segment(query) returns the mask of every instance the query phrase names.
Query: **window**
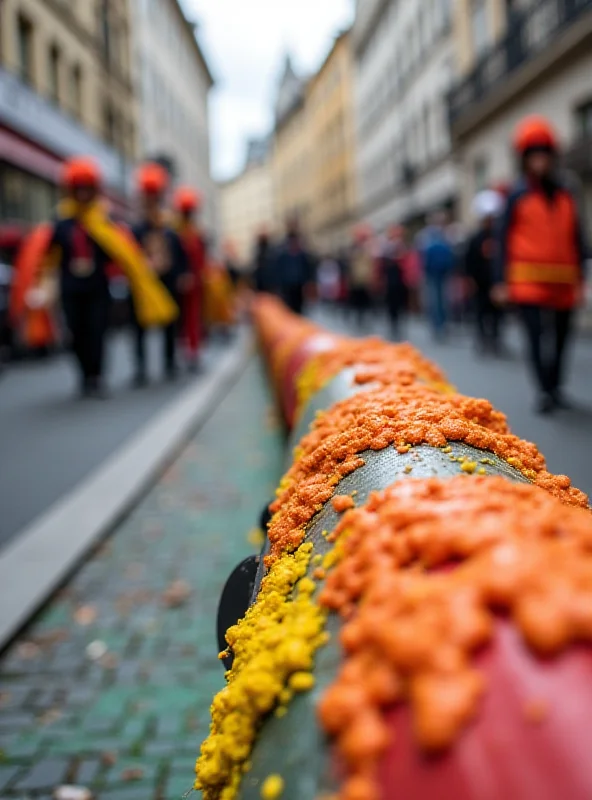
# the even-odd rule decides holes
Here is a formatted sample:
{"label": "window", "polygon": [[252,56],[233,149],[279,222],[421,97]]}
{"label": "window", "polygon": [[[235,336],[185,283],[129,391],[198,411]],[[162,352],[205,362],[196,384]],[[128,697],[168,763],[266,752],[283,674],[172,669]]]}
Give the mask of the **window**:
{"label": "window", "polygon": [[100,0],[98,17],[99,15],[99,32],[103,54],[106,61],[109,64],[111,60],[111,37],[109,15],[109,5],[108,0]]}
{"label": "window", "polygon": [[592,136],[592,101],[588,101],[577,109],[576,114],[578,133],[582,138],[587,138]]}
{"label": "window", "polygon": [[79,118],[82,118],[82,77],[80,65],[74,65],[71,70],[70,79],[70,98],[71,110],[74,115]]}
{"label": "window", "polygon": [[487,159],[483,156],[479,156],[475,160],[473,168],[474,186],[475,193],[483,190],[487,188],[489,183],[489,172]]}
{"label": "window", "polygon": [[473,48],[473,52],[475,60],[479,59],[487,48],[489,43],[489,35],[486,0],[472,0],[471,9],[471,21]]}
{"label": "window", "polygon": [[48,74],[48,89],[50,99],[57,104],[60,98],[60,52],[58,47],[55,44],[50,47],[49,53]]}
{"label": "window", "polygon": [[112,108],[109,104],[106,104],[104,108],[104,120],[103,124],[104,132],[104,138],[107,143],[111,145],[115,145],[115,120]]}
{"label": "window", "polygon": [[18,69],[21,78],[31,84],[33,80],[33,67],[32,60],[33,54],[32,50],[33,28],[29,20],[20,14],[17,20],[17,47]]}

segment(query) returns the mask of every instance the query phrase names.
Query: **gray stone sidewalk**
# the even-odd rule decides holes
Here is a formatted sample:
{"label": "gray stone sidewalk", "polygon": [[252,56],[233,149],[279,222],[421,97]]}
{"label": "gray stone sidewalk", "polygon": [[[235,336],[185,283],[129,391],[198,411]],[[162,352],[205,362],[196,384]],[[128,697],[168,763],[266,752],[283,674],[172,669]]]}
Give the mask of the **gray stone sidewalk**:
{"label": "gray stone sidewalk", "polygon": [[238,383],[181,456],[114,535],[100,547],[0,659],[0,798],[48,798],[64,783],[87,787],[99,800],[178,800],[192,786],[194,761],[203,736],[208,732],[210,699],[223,683],[223,670],[217,658],[215,619],[218,598],[226,578],[237,562],[254,549],[247,536],[278,482],[283,459],[283,441],[259,363],[253,358]]}

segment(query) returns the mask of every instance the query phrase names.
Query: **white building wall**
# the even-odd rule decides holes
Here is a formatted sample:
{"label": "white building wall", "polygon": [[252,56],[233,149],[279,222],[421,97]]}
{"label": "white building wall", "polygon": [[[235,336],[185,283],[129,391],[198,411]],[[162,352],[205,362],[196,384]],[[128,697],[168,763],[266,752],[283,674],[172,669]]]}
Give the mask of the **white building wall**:
{"label": "white building wall", "polygon": [[[462,221],[470,220],[470,205],[475,193],[485,186],[493,184],[511,182],[516,176],[517,167],[512,145],[513,134],[516,126],[526,116],[532,114],[542,115],[551,120],[564,147],[572,145],[579,137],[577,110],[582,104],[592,102],[592,52],[584,51],[568,65],[554,70],[552,74],[543,82],[504,107],[463,141],[459,149],[460,167],[463,187],[461,209]],[[592,225],[592,203],[588,202],[588,225]]]}
{"label": "white building wall", "polygon": [[216,188],[210,174],[210,144],[208,99],[210,79],[184,26],[177,7],[177,0],[134,0],[132,4],[135,66],[140,98],[140,129],[141,157],[168,155],[175,164],[178,182],[191,185],[205,196],[204,223],[207,227],[215,229],[217,225],[217,207]]}
{"label": "white building wall", "polygon": [[[417,217],[451,199],[456,193],[456,174],[451,160],[447,113],[446,96],[454,77],[454,61],[451,36],[450,3],[445,0],[390,0],[383,4],[382,16],[363,47],[357,54],[355,80],[358,155],[359,215],[379,228]],[[355,33],[367,3],[375,6],[375,0],[360,0],[354,31],[354,41],[361,41]],[[414,180],[405,180],[413,171]]]}

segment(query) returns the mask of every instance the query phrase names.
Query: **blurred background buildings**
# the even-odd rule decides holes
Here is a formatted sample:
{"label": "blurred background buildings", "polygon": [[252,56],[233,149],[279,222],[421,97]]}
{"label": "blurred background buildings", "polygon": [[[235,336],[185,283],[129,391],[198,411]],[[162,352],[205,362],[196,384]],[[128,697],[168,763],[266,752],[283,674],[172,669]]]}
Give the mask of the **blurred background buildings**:
{"label": "blurred background buildings", "polygon": [[196,38],[195,25],[186,19],[177,0],[130,0],[133,16],[133,47],[139,114],[139,145],[141,158],[160,160],[178,181],[198,188],[204,196],[204,225],[212,227],[216,224],[214,185],[210,175],[210,151],[208,105],[208,94],[213,85],[213,77]]}
{"label": "blurred background buildings", "polygon": [[238,267],[245,268],[252,264],[254,240],[261,232],[272,233],[278,228],[275,216],[274,191],[270,140],[266,138],[249,140],[247,147],[246,162],[243,171],[233,179],[221,184],[219,194],[220,222],[226,241],[234,251]]}
{"label": "blurred background buildings", "polygon": [[407,0],[403,2],[377,2],[373,0],[359,0],[353,34],[357,128],[357,161],[360,192],[358,214],[379,229],[393,223],[417,223],[433,208],[454,205],[457,189],[456,171],[452,160],[447,115],[447,95],[455,75],[454,48],[451,23],[451,1]]}
{"label": "blurred background buildings", "polygon": [[43,0],[4,0],[0,5],[0,247],[19,237],[25,225],[48,218],[55,202],[61,165],[65,158],[77,153],[92,155],[100,162],[106,178],[108,193],[118,211],[127,208],[130,170],[137,153],[136,102],[133,84],[130,43],[131,27],[128,2],[47,2]]}
{"label": "blurred background buildings", "polygon": [[[367,221],[380,233],[391,223],[406,223],[414,231],[423,226],[431,213],[445,207],[465,228],[472,223],[470,205],[477,191],[487,186],[505,187],[517,171],[510,137],[518,120],[531,112],[548,116],[558,128],[564,153],[563,164],[580,193],[588,228],[592,220],[592,0],[357,0],[352,31],[340,33],[316,75],[299,75],[289,57],[282,68],[275,110],[275,125],[271,137],[275,220],[280,223],[295,216],[315,249],[337,251],[348,242],[354,221]],[[230,236],[233,224],[225,214],[223,228]],[[256,233],[252,222],[251,242]]]}
{"label": "blurred background buildings", "polygon": [[140,158],[155,157],[162,159],[179,179],[192,184],[205,194],[206,224],[216,225],[216,189],[210,176],[208,95],[213,79],[196,39],[194,28],[186,19],[177,0],[50,0],[1,0],[0,5],[0,259],[10,262],[29,225],[51,217],[57,197],[62,161],[74,154],[90,155],[98,161],[105,177],[107,195],[116,214],[129,218],[133,210],[133,169]]}
{"label": "blurred background buildings", "polygon": [[564,150],[564,163],[579,180],[588,229],[592,221],[592,3],[588,0],[472,0],[457,0],[454,18],[454,37],[459,77],[450,99],[451,130],[461,179],[460,214],[466,220],[470,202],[476,191],[492,183],[510,181],[515,169],[511,147],[511,136],[516,123],[527,114],[542,114],[552,120],[560,136]]}

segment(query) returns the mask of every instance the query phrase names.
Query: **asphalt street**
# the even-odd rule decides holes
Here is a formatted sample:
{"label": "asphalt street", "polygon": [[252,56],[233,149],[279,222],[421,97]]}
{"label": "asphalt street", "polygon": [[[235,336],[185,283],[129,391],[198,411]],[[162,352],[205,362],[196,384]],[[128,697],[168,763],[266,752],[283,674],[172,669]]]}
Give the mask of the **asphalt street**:
{"label": "asphalt street", "polygon": [[[171,400],[196,377],[183,374],[173,383],[164,381],[161,376],[160,343],[152,337],[149,342],[149,363],[152,380],[148,386],[140,390],[132,388],[132,341],[124,334],[117,334],[111,340],[109,350],[109,386],[112,394],[109,400],[81,400],[76,395],[75,374],[68,353],[42,361],[17,363],[6,368],[0,376],[0,547],[71,489]],[[204,372],[210,366],[220,348],[210,347],[204,354]]]}
{"label": "asphalt street", "polygon": [[[506,326],[505,337],[510,357],[501,359],[481,355],[476,352],[471,327],[453,330],[445,344],[435,342],[424,322],[413,321],[405,326],[403,335],[427,356],[442,367],[458,390],[470,396],[485,397],[507,415],[513,432],[525,439],[535,442],[546,457],[550,471],[569,475],[575,485],[590,494],[592,490],[592,339],[587,333],[578,337],[571,357],[566,392],[575,405],[574,411],[558,412],[550,416],[540,416],[533,412],[534,397],[533,388],[523,357],[521,332],[513,325]],[[352,335],[388,335],[386,326],[381,316],[374,316],[361,331],[339,313],[322,311],[312,315],[329,328]]]}

